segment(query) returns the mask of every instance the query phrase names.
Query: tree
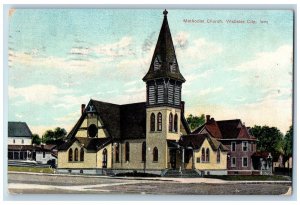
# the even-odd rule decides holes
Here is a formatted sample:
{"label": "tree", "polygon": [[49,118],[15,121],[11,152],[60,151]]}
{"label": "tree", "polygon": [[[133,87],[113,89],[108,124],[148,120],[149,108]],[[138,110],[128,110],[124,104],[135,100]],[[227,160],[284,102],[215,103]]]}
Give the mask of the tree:
{"label": "tree", "polygon": [[32,137],[32,144],[40,145],[41,143],[41,139],[38,134],[33,134]]}
{"label": "tree", "polygon": [[66,137],[67,131],[63,128],[58,127],[53,130],[47,130],[44,134],[42,138],[43,143],[48,144],[54,144],[59,145],[63,143]]}
{"label": "tree", "polygon": [[284,137],[283,142],[283,151],[284,157],[283,162],[285,166],[285,162],[292,156],[293,146],[293,126],[290,126],[290,129],[289,129]]}
{"label": "tree", "polygon": [[203,113],[200,117],[198,116],[194,116],[191,114],[187,117],[187,121],[191,129],[192,130],[193,130],[198,127],[204,124],[205,122],[205,116]]}
{"label": "tree", "polygon": [[264,151],[271,152],[272,156],[275,157],[280,155],[283,151],[282,146],[283,148],[283,135],[278,128],[274,127],[263,126],[259,126],[255,125],[251,130],[252,134],[256,137],[258,141],[257,144],[257,150],[260,151]]}

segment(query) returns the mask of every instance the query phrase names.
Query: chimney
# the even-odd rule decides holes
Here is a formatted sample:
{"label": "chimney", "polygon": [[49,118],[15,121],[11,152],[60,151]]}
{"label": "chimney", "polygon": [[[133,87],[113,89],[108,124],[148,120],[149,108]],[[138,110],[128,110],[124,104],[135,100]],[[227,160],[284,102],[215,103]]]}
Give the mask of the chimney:
{"label": "chimney", "polygon": [[185,110],[185,102],[183,101],[181,101],[181,112],[182,116],[184,116]]}
{"label": "chimney", "polygon": [[85,106],[87,105],[83,104],[81,106],[81,113],[82,115],[85,109]]}
{"label": "chimney", "polygon": [[206,122],[209,122],[210,120],[210,115],[206,115]]}

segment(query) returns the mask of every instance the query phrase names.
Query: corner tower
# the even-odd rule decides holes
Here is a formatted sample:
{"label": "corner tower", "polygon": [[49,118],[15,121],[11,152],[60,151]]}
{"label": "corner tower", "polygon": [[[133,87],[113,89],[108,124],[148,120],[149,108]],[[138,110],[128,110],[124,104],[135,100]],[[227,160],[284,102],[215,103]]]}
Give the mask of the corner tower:
{"label": "corner tower", "polygon": [[167,140],[178,141],[180,137],[181,105],[181,94],[182,84],[186,81],[180,72],[177,60],[167,17],[168,12],[164,10],[164,17],[160,32],[149,69],[143,80],[146,84],[147,93],[146,110],[147,123],[146,130],[146,142],[147,150],[146,165],[147,169],[163,169],[170,168],[170,158]]}

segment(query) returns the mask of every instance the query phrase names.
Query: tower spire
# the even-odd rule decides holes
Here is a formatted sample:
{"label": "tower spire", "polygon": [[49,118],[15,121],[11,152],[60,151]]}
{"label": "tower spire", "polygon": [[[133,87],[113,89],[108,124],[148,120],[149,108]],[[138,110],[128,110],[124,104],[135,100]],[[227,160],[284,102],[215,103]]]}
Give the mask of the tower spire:
{"label": "tower spire", "polygon": [[167,17],[168,11],[165,9],[163,12],[164,17],[163,21],[157,42],[148,73],[144,76],[143,81],[146,81],[161,78],[166,78],[171,79],[182,82],[186,82],[184,78],[180,72],[177,60],[170,30],[168,23]]}

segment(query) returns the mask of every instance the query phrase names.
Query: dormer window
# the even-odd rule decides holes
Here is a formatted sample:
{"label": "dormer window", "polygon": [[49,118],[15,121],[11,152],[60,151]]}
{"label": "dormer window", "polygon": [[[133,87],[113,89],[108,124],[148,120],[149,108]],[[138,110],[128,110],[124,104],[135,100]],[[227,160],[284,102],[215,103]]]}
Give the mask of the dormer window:
{"label": "dormer window", "polygon": [[172,62],[169,63],[170,71],[174,73],[175,72],[176,72],[177,63],[176,62],[175,57]]}
{"label": "dormer window", "polygon": [[157,55],[154,61],[154,71],[159,70],[161,67],[161,60],[159,55]]}

